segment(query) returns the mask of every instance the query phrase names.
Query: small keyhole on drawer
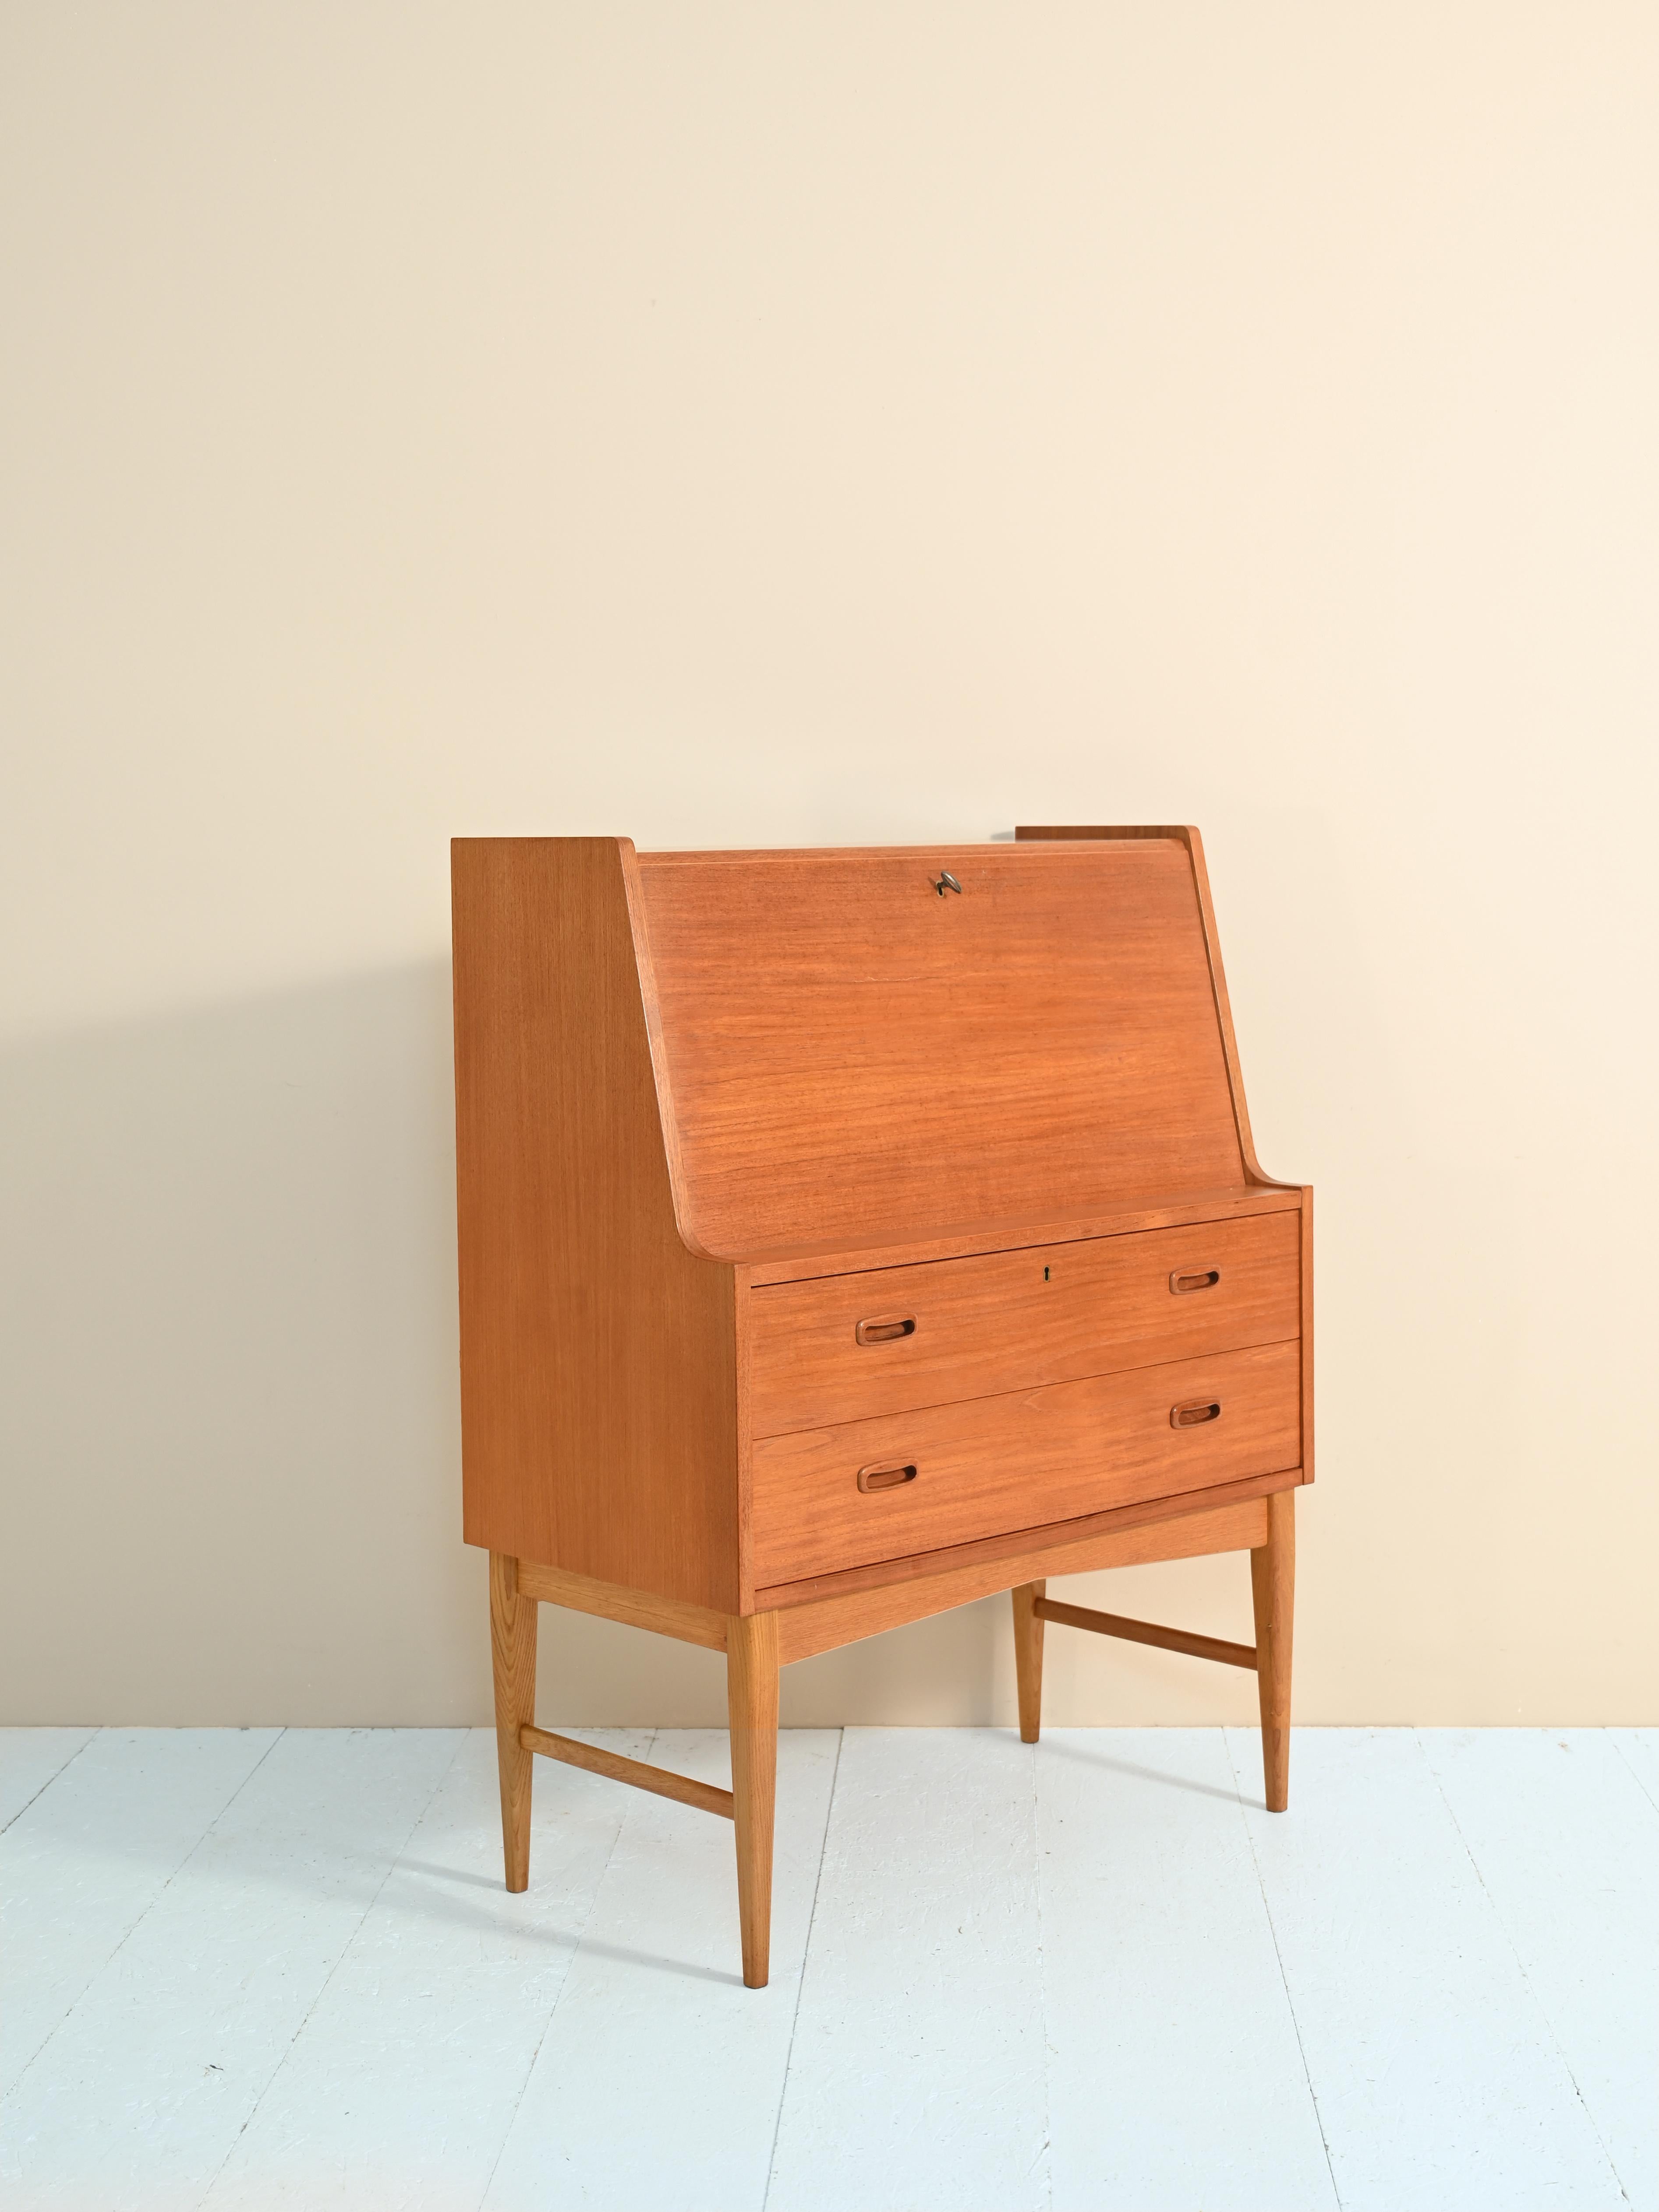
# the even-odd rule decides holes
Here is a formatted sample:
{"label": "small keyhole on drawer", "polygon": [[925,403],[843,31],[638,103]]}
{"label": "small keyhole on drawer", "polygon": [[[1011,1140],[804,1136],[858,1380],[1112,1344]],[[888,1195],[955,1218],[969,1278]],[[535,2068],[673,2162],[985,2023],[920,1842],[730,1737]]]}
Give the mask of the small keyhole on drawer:
{"label": "small keyhole on drawer", "polygon": [[1048,1266],[1045,1266],[1043,1269],[1043,1279],[1045,1282],[1050,1280],[1050,1269]]}
{"label": "small keyhole on drawer", "polygon": [[915,1463],[872,1465],[858,1470],[857,1486],[860,1492],[868,1493],[893,1489],[916,1480],[917,1468]]}

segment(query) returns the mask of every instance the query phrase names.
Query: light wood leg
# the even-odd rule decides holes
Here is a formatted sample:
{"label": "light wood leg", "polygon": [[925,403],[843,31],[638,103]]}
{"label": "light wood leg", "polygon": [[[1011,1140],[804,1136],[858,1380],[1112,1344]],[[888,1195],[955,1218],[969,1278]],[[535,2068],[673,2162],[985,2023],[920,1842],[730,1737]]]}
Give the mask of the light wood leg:
{"label": "light wood leg", "polygon": [[744,1983],[750,1988],[765,1987],[769,1978],[770,1919],[779,1698],[779,1643],[775,1613],[728,1619],[727,1659],[731,1757]]}
{"label": "light wood leg", "polygon": [[508,1892],[524,1892],[528,1883],[533,1753],[520,1743],[520,1727],[534,1720],[537,1647],[537,1601],[520,1594],[516,1559],[491,1552],[489,1558],[489,1590],[493,1670],[506,1881]]}
{"label": "light wood leg", "polygon": [[1286,1490],[1267,1497],[1267,1542],[1250,1553],[1267,1809],[1279,1813],[1287,1808],[1291,1704],[1295,1538],[1294,1490]]}
{"label": "light wood leg", "polygon": [[1045,1623],[1035,1615],[1032,1607],[1046,1592],[1046,1581],[1039,1581],[1014,1588],[1012,1593],[1020,1735],[1023,1742],[1034,1743],[1039,1740]]}

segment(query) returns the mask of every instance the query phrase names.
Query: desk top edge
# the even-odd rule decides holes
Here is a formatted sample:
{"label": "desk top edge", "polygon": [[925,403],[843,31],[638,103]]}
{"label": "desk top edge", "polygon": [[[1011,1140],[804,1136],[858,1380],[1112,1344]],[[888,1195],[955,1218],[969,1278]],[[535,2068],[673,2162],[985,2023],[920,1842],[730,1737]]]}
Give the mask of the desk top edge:
{"label": "desk top edge", "polygon": [[[1023,865],[1036,849],[1053,856],[1073,853],[1083,858],[1110,847],[1121,853],[1150,844],[1171,844],[1189,849],[1198,832],[1183,827],[1091,830],[1087,836],[1070,836],[1021,829],[1013,838],[997,836],[976,841],[950,837],[923,843],[837,843],[783,847],[639,848],[629,836],[611,835],[580,836],[505,834],[452,836],[452,854],[481,847],[610,846],[617,849],[649,871],[688,867],[716,868],[813,864],[878,857],[935,866],[956,857],[974,864]],[[1060,865],[1053,857],[1040,865]]]}

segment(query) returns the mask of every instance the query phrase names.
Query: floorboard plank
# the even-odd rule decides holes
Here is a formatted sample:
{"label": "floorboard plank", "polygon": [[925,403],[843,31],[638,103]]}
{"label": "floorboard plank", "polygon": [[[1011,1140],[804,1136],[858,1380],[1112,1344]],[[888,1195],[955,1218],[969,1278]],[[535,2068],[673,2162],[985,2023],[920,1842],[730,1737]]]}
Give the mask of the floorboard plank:
{"label": "floorboard plank", "polygon": [[98,1732],[92,1728],[8,1727],[0,1729],[0,1832],[5,1831]]}
{"label": "floorboard plank", "polygon": [[1246,2212],[1335,2212],[1336,2199],[1225,1742],[1220,1729],[1045,1730],[1036,1756],[1043,1965],[1050,2051],[1049,2102],[1054,2203],[1070,2212],[1190,2212],[1197,2205]]}
{"label": "floorboard plank", "polygon": [[1634,2211],[1659,2212],[1659,1814],[1605,1730],[1482,1729],[1419,1731],[1427,1759]]}
{"label": "floorboard plank", "polygon": [[[1402,2206],[1443,2206],[1478,2212],[1623,2212],[1626,2199],[1413,1731],[1304,1729],[1293,1738],[1290,1811],[1278,1815],[1246,1805],[1253,1843],[1344,2212],[1399,2212]],[[1255,1776],[1260,1751],[1255,1731],[1229,1730],[1236,1772]]]}
{"label": "floorboard plank", "polygon": [[[1308,2078],[1345,2212],[1571,2212],[1608,2206],[1659,2212],[1653,2104],[1655,1732],[1297,1731],[1289,1814],[1262,1811],[1255,1731],[1052,1731],[1035,1753],[998,1730],[893,1730],[834,1732],[784,1732],[772,1988],[741,1989],[729,1826],[562,1766],[538,1765],[534,1882],[522,1898],[503,1892],[491,1732],[100,1731],[59,1768],[0,1839],[7,1925],[0,2046],[40,2049],[0,2108],[0,2198],[7,2209],[300,2206],[366,2212],[538,2212],[553,2204],[750,2212],[943,2211],[1328,2209]],[[725,1735],[603,1731],[617,1747],[723,1782]],[[11,1765],[37,1782],[75,1732]]]}
{"label": "floorboard plank", "polygon": [[[289,1731],[280,1737],[89,1988],[0,2112],[0,2167],[8,2212],[62,2212],[64,2205],[119,2205],[127,2212],[198,2205],[225,2160],[458,1749],[462,1731]],[[119,1852],[124,1836],[105,1812],[106,1849]]]}
{"label": "floorboard plank", "polygon": [[[789,1729],[780,1735],[771,1977],[765,1990],[745,1990],[741,1981],[733,1832],[729,1821],[612,1784],[628,1814],[486,2200],[491,2212],[542,2212],[554,2203],[624,2212],[659,2204],[679,2212],[761,2212],[839,1744],[836,1731]],[[653,1763],[724,1786],[730,1775],[725,1731],[664,1731],[648,1753]]]}
{"label": "floorboard plank", "polygon": [[276,1741],[279,1730],[107,1730],[100,1733],[15,1820],[0,1839],[0,1891],[4,1896],[5,2000],[0,2006],[0,2098],[14,2090],[25,2072]]}
{"label": "floorboard plank", "polygon": [[[273,2203],[363,2212],[450,2212],[481,2203],[623,1820],[625,1798],[613,1784],[574,1770],[538,1769],[533,1802],[531,1889],[511,1896],[503,1885],[494,1729],[471,1731],[287,2055],[205,2202],[213,2212],[261,2212]],[[623,1756],[643,1757],[649,1730],[575,1731]]]}
{"label": "floorboard plank", "polygon": [[846,1731],[782,2111],[767,2212],[843,2212],[868,2206],[886,2212],[1021,2212],[1048,2204],[1033,1755],[1010,1731],[895,1729]]}

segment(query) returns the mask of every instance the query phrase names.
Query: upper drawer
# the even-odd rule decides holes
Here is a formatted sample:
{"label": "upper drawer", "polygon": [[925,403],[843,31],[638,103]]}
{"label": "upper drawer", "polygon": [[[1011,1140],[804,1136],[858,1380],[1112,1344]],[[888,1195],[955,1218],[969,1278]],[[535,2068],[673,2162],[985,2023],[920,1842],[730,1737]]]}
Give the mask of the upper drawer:
{"label": "upper drawer", "polygon": [[1287,1340],[1299,1334],[1299,1213],[1288,1212],[757,1288],[750,1291],[750,1434],[761,1437],[1091,1376],[1184,1357]]}

